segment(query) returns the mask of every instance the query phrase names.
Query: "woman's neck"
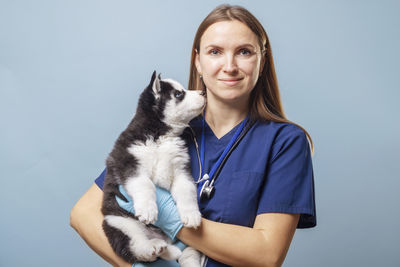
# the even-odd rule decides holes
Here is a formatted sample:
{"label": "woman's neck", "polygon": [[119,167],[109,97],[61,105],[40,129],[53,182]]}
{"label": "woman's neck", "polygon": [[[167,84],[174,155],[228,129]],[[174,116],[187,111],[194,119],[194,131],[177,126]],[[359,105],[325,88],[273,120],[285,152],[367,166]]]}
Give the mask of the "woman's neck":
{"label": "woman's neck", "polygon": [[207,99],[207,105],[205,113],[205,119],[207,123],[211,128],[217,138],[221,138],[223,136],[227,133],[242,121],[244,120],[248,113],[248,106],[247,102],[241,105],[237,103],[233,103],[229,104],[217,101],[213,101],[212,99]]}

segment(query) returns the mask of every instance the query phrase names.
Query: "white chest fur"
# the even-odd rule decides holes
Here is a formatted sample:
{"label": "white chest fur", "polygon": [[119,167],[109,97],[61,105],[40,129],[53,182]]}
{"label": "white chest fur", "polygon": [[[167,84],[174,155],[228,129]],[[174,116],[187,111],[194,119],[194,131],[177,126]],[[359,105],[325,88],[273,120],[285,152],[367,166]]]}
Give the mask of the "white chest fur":
{"label": "white chest fur", "polygon": [[175,173],[180,172],[187,166],[189,159],[188,152],[184,142],[180,137],[162,136],[156,141],[150,138],[144,142],[137,142],[128,147],[128,152],[132,154],[137,159],[139,164],[138,168],[142,173],[146,173],[153,183],[168,190],[170,189]]}

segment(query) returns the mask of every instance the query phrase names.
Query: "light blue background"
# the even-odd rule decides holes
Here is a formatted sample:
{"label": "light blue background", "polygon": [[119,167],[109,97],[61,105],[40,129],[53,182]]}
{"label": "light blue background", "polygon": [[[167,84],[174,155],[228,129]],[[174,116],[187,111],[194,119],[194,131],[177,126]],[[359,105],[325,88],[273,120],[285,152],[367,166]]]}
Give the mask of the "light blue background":
{"label": "light blue background", "polygon": [[[105,262],[89,249],[69,225],[69,213],[74,204],[103,169],[105,159],[118,135],[126,126],[134,113],[139,93],[148,83],[154,69],[187,85],[192,39],[200,22],[220,1],[108,1],[104,0],[36,1],[0,0],[0,158],[1,182],[0,205],[0,266],[108,266]],[[272,47],[284,105],[289,118],[305,127],[313,137],[315,144],[314,165],[318,222],[318,228],[297,231],[284,266],[306,267],[367,266],[400,266],[399,242],[400,198],[399,116],[400,6],[397,1],[233,1],[229,3],[245,5],[262,23],[268,32]]]}

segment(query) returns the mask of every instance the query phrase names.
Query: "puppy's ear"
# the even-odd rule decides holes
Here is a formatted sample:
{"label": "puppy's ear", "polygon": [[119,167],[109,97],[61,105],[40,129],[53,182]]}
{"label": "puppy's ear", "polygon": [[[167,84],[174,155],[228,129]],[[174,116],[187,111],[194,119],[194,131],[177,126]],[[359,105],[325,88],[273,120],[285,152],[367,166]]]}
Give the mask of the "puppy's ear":
{"label": "puppy's ear", "polygon": [[154,70],[152,74],[151,80],[150,83],[151,85],[153,83],[156,77],[156,70]]}
{"label": "puppy's ear", "polygon": [[153,93],[156,99],[158,99],[160,95],[161,86],[160,83],[160,79],[161,81],[160,73],[157,77],[156,72],[157,71],[154,71],[152,77],[152,87]]}

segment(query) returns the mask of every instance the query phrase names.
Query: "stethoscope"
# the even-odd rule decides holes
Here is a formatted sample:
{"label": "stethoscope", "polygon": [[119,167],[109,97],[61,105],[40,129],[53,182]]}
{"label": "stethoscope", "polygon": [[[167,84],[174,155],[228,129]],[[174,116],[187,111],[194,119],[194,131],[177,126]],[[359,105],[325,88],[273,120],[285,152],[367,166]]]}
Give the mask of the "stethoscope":
{"label": "stethoscope", "polygon": [[215,188],[214,184],[227,160],[237,146],[256,121],[252,121],[247,117],[239,126],[231,140],[220,157],[211,169],[208,175],[207,173],[202,176],[202,167],[204,164],[204,131],[205,125],[204,114],[203,117],[203,121],[201,145],[201,153],[199,152],[199,148],[194,131],[191,127],[189,127],[192,133],[192,134],[196,149],[199,167],[199,175],[197,180],[195,183],[201,186],[198,190],[199,197],[200,201],[210,200],[213,196],[215,192]]}

